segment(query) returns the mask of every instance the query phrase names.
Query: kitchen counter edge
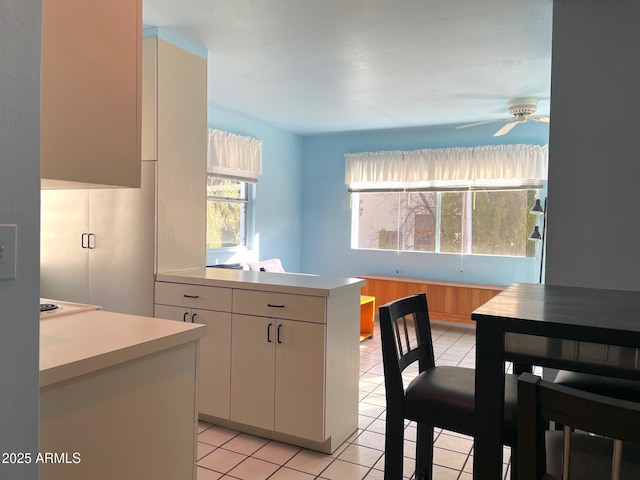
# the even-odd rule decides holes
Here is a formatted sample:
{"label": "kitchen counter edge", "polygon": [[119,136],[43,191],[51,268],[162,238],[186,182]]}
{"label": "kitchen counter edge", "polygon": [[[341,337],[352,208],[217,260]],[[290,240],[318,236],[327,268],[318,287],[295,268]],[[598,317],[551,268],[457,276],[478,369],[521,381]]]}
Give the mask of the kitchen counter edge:
{"label": "kitchen counter edge", "polygon": [[205,325],[178,322],[147,317],[94,310],[41,320],[40,331],[40,388],[129,361],[199,339],[207,334]]}
{"label": "kitchen counter edge", "polygon": [[158,273],[155,281],[242,289],[297,294],[311,295],[327,297],[346,287],[362,287],[365,283],[364,279],[354,278],[325,276],[294,273],[283,273],[212,268],[200,268],[194,269]]}

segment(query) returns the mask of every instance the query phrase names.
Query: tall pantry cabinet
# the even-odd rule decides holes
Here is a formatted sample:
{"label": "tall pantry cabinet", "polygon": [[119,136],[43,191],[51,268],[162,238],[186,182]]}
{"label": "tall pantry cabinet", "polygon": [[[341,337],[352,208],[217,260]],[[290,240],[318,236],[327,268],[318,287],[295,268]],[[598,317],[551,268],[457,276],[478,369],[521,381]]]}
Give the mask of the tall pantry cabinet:
{"label": "tall pantry cabinet", "polygon": [[153,300],[153,263],[155,162],[142,162],[141,188],[46,190],[41,191],[41,297],[83,303],[100,305],[106,310],[122,313],[152,316]]}
{"label": "tall pantry cabinet", "polygon": [[43,190],[41,205],[41,297],[101,305],[105,310],[153,317],[153,296],[154,274],[165,270],[201,267],[205,264],[206,206],[206,60],[156,37],[142,40],[142,187],[138,188]]}
{"label": "tall pantry cabinet", "polygon": [[157,160],[157,223],[156,264],[157,272],[202,267],[206,261],[206,166],[207,144],[207,60],[160,38],[145,38],[143,42],[142,150],[142,160]]}

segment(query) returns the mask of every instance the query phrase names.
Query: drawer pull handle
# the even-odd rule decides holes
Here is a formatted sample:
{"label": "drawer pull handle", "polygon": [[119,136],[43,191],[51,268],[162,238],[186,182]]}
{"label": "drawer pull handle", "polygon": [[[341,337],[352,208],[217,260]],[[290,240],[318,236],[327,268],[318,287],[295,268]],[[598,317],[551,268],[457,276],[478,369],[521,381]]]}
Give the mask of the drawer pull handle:
{"label": "drawer pull handle", "polygon": [[195,323],[195,318],[197,314],[195,313],[191,315],[191,323]]}
{"label": "drawer pull handle", "polygon": [[196,299],[200,297],[197,295],[192,295],[184,294],[183,297],[186,298]]}
{"label": "drawer pull handle", "polygon": [[282,326],[282,324],[279,324],[277,328],[277,343],[280,344],[282,343],[280,336],[280,330]]}
{"label": "drawer pull handle", "polygon": [[267,306],[273,308],[283,308],[286,306],[283,304],[279,304],[279,305],[268,303]]}
{"label": "drawer pull handle", "polygon": [[267,327],[267,339],[268,343],[271,343],[272,341],[270,335],[272,324],[273,323],[269,323]]}
{"label": "drawer pull handle", "polygon": [[183,322],[186,322],[186,316],[187,316],[189,312],[185,312],[183,315]]}

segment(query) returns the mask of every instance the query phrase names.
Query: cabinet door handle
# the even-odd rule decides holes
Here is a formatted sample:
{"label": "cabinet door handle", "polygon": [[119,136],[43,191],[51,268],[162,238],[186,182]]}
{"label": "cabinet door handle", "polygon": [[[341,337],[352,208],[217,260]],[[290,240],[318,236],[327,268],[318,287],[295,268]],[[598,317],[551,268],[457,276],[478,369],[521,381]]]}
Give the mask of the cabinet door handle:
{"label": "cabinet door handle", "polygon": [[197,314],[195,313],[191,315],[191,323],[195,323],[195,318]]}
{"label": "cabinet door handle", "polygon": [[183,322],[184,322],[188,321],[186,320],[186,316],[187,316],[189,312],[185,312],[183,315]]}
{"label": "cabinet door handle", "polygon": [[91,233],[89,233],[87,237],[88,239],[87,244],[87,248],[90,249],[95,249],[95,234]]}
{"label": "cabinet door handle", "polygon": [[279,324],[277,328],[277,343],[280,344],[282,343],[280,335],[280,330],[282,326],[282,324]]}
{"label": "cabinet door handle", "polygon": [[200,297],[198,295],[194,295],[184,294],[183,297],[185,298],[196,299]]}
{"label": "cabinet door handle", "polygon": [[84,248],[88,248],[88,236],[89,234],[85,232],[86,233],[82,233],[81,238],[81,248],[86,249]]}
{"label": "cabinet door handle", "polygon": [[272,324],[273,323],[269,323],[267,327],[267,339],[268,343],[271,343],[272,341],[270,335]]}
{"label": "cabinet door handle", "polygon": [[283,304],[274,304],[268,303],[267,306],[273,308],[283,308],[286,306]]}

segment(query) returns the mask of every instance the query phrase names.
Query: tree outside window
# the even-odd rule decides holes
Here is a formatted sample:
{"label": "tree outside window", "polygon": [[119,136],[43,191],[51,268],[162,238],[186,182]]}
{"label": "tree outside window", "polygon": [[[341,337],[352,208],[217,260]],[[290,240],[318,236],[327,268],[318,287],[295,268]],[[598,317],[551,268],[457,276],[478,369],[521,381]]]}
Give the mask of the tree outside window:
{"label": "tree outside window", "polygon": [[358,249],[388,249],[404,251],[424,251],[428,252],[515,256],[535,256],[535,245],[526,240],[535,222],[535,218],[527,213],[534,202],[537,191],[528,189],[515,190],[475,191],[371,192],[354,193],[359,208],[353,212],[352,247]]}
{"label": "tree outside window", "polygon": [[216,176],[209,174],[207,178],[207,249],[213,249],[246,246],[248,194],[248,186],[247,182]]}

